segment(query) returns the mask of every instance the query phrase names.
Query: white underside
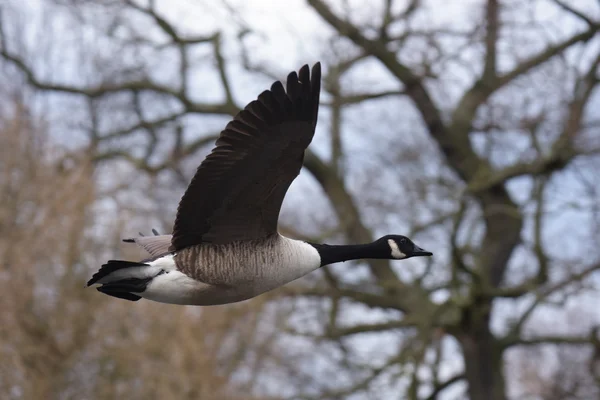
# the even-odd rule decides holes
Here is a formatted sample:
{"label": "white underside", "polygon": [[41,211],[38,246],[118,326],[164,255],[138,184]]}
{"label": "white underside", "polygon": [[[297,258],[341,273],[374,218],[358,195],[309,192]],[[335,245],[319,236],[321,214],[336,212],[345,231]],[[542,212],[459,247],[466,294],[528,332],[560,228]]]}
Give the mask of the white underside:
{"label": "white underside", "polygon": [[155,271],[153,280],[149,283],[144,292],[138,293],[134,293],[146,299],[171,304],[192,304],[195,294],[207,289],[210,286],[202,283],[191,278],[177,270],[173,255],[169,254],[148,263],[148,270]]}
{"label": "white underside", "polygon": [[155,277],[149,284],[144,292],[136,294],[146,299],[164,303],[185,305],[188,304],[196,304],[195,298],[201,293],[206,291],[210,291],[211,286],[195,280],[191,278],[179,271],[175,270],[161,274]]}
{"label": "white underside", "polygon": [[141,278],[154,277],[144,292],[135,294],[149,300],[171,304],[208,305],[225,304],[245,300],[281,286],[301,277],[318,268],[321,262],[319,254],[315,248],[304,242],[281,237],[280,245],[267,255],[261,253],[259,247],[252,254],[251,259],[244,259],[240,258],[241,268],[236,268],[238,275],[233,275],[230,283],[222,286],[214,286],[195,280],[176,269],[175,262],[172,255],[168,255],[148,263],[148,267],[134,267],[116,271],[103,279],[99,283],[132,277],[137,277]]}

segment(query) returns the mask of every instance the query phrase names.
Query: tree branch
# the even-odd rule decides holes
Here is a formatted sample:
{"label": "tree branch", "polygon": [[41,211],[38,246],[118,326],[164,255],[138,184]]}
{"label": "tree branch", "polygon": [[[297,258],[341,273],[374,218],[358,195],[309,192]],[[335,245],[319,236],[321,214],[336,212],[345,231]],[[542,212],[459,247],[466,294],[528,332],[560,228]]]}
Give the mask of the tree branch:
{"label": "tree branch", "polygon": [[548,279],[548,270],[549,262],[548,257],[542,245],[542,237],[544,217],[544,211],[546,203],[545,191],[548,180],[547,177],[542,177],[536,184],[534,196],[536,197],[536,208],[534,216],[534,238],[533,250],[538,261],[538,270],[537,275],[535,278],[536,283],[541,284],[547,283]]}
{"label": "tree branch", "polygon": [[[305,154],[304,166],[313,175],[325,192],[336,213],[338,219],[342,225],[346,227],[346,233],[349,240],[359,243],[367,243],[374,240],[372,234],[362,222],[359,211],[352,198],[345,187],[342,181],[314,152],[307,150]],[[372,273],[381,284],[385,282],[385,286],[398,285],[404,289],[404,286],[390,267],[386,260],[369,260],[368,262]]]}
{"label": "tree branch", "polygon": [[[235,115],[239,109],[230,99],[230,94],[226,87],[227,100],[222,104],[211,104],[193,101],[185,94],[185,79],[181,90],[176,90],[168,86],[157,83],[148,78],[119,83],[104,83],[94,86],[85,87],[72,85],[56,84],[40,80],[32,69],[20,58],[8,50],[4,35],[2,22],[0,18],[0,43],[1,47],[0,54],[4,59],[11,63],[21,71],[30,85],[39,90],[64,93],[96,98],[120,92],[135,92],[148,91],[169,96],[179,101],[184,107],[187,112],[196,113]],[[161,27],[172,37],[177,38],[176,42],[181,45],[188,43],[180,38],[173,29],[169,29],[164,20],[157,16],[158,20],[162,21]],[[194,38],[193,43],[208,42],[213,42],[213,47],[218,37],[218,33],[205,38]],[[153,12],[143,8],[128,0],[129,5],[148,12]],[[186,57],[182,55],[182,68],[187,70]],[[183,80],[187,72],[183,69],[181,72]]]}
{"label": "tree branch", "polygon": [[478,80],[463,96],[457,107],[452,119],[453,130],[456,129],[466,132],[471,128],[471,124],[474,118],[476,110],[488,99],[491,94],[534,68],[542,64],[571,46],[580,42],[584,42],[593,38],[600,28],[600,23],[595,23],[585,31],[575,35],[557,44],[549,46],[544,50],[534,55],[523,61],[510,71],[494,78],[482,79]]}
{"label": "tree branch", "polygon": [[221,35],[215,35],[214,43],[213,47],[214,47],[215,58],[217,62],[217,68],[219,72],[220,79],[224,89],[226,97],[225,103],[235,107],[235,103],[233,97],[229,80],[227,76],[225,62],[224,58],[222,54],[221,43]]}
{"label": "tree branch", "polygon": [[[385,91],[373,93],[364,93],[346,94],[342,95],[337,99],[337,103],[342,106],[351,105],[366,102],[364,101],[379,99],[388,97],[405,95],[406,93],[401,90],[388,90],[390,91]],[[320,105],[332,106],[332,102],[324,102]]]}
{"label": "tree branch", "polygon": [[157,14],[152,6],[145,8],[131,0],[125,0],[125,4],[141,13],[146,15],[153,19],[157,26],[175,43],[179,45],[186,45],[204,43],[214,41],[218,34],[214,34],[206,36],[200,36],[185,38],[179,35],[176,30],[174,25],[169,22],[161,16]]}
{"label": "tree branch", "polygon": [[149,164],[148,159],[144,157],[140,158],[133,156],[128,150],[114,149],[96,154],[91,160],[95,163],[101,162],[113,159],[121,159],[126,161],[138,169],[145,171],[151,175],[155,175],[165,170],[173,168],[173,166],[186,157],[192,154],[200,148],[215,141],[218,136],[216,135],[211,135],[197,139],[188,145],[182,150],[171,153],[175,156],[173,156],[161,163],[154,165]]}
{"label": "tree branch", "polygon": [[577,10],[561,0],[551,0],[557,5],[564,10],[572,14],[586,22],[589,26],[599,25],[598,24],[598,23],[593,21],[593,20],[586,16],[584,13]]}
{"label": "tree branch", "polygon": [[[518,77],[524,74],[548,60],[573,45],[577,43],[589,40],[596,34],[599,28],[600,24],[594,24],[587,30],[562,41],[562,42],[548,47],[544,50],[522,62],[512,70],[502,75],[492,78],[484,76],[473,85],[462,97],[452,117],[451,131],[460,132],[460,136],[466,135],[469,132],[477,110],[489,97],[493,93],[502,87],[508,84]],[[506,176],[512,177],[524,167],[515,167],[516,170],[506,171]]]}
{"label": "tree branch", "polygon": [[561,345],[593,345],[592,340],[589,335],[581,337],[573,336],[566,336],[563,335],[559,336],[540,336],[529,338],[521,338],[513,337],[512,340],[509,340],[503,343],[505,349],[506,348],[516,346],[527,346],[548,344]]}
{"label": "tree branch", "polygon": [[541,156],[534,161],[517,163],[497,171],[493,171],[489,169],[481,169],[475,178],[469,182],[468,190],[474,193],[486,190],[502,184],[508,180],[522,175],[547,175],[554,171],[562,169],[576,156],[583,153],[573,148],[573,140],[581,129],[585,108],[597,83],[595,72],[600,63],[600,53],[592,63],[588,71],[577,82],[571,103],[568,109],[569,113],[560,135],[551,146],[550,154],[546,156]]}
{"label": "tree branch", "polygon": [[371,40],[365,37],[356,26],[339,18],[322,0],[308,0],[309,4],[332,26],[342,35],[347,37],[366,52],[374,56],[395,76],[404,84],[404,90],[416,105],[430,133],[434,137],[451,164],[460,175],[466,178],[470,177],[472,172],[476,170],[478,159],[470,146],[466,137],[461,138],[448,131],[443,121],[442,116],[419,76],[415,75],[411,69],[399,62],[395,54],[387,49],[385,42],[381,41]]}
{"label": "tree branch", "polygon": [[352,289],[338,288],[337,293],[335,293],[329,288],[324,288],[314,287],[308,288],[289,286],[281,288],[278,292],[281,295],[287,297],[305,297],[330,298],[333,296],[338,295],[363,304],[369,307],[376,308],[393,309],[401,311],[404,311],[403,301],[394,296],[386,296],[353,290]]}
{"label": "tree branch", "polygon": [[38,90],[59,92],[96,98],[115,93],[122,92],[150,91],[161,94],[167,95],[180,101],[184,106],[188,112],[206,114],[218,114],[235,115],[239,109],[234,105],[226,103],[218,104],[214,104],[195,102],[170,87],[153,82],[149,79],[125,82],[118,84],[112,84],[108,83],[90,87],[80,87],[68,85],[54,84],[40,81],[29,67],[21,60],[17,57],[7,52],[5,48],[1,48],[0,55],[17,67],[25,76],[29,84]]}
{"label": "tree branch", "polygon": [[460,373],[455,375],[447,380],[434,386],[434,388],[432,392],[426,399],[427,400],[436,400],[438,395],[444,390],[451,386],[452,385],[461,381],[465,379],[465,377],[464,373]]}
{"label": "tree branch", "polygon": [[122,138],[134,133],[138,130],[142,129],[146,129],[150,127],[158,128],[162,126],[171,122],[177,121],[180,117],[184,116],[186,113],[182,111],[157,119],[148,121],[144,120],[140,120],[138,123],[134,124],[122,129],[111,131],[103,135],[98,134],[98,139],[101,141],[106,141],[117,138]]}
{"label": "tree branch", "polygon": [[483,170],[470,181],[467,188],[468,192],[475,193],[485,191],[503,184],[510,179],[525,175],[532,175],[534,176],[546,174],[558,170],[578,154],[567,149],[561,151],[554,152],[547,157],[541,157],[531,162],[523,162],[512,165],[496,171],[488,170]]}
{"label": "tree branch", "polygon": [[354,325],[350,327],[336,327],[326,334],[328,339],[338,339],[342,337],[364,333],[385,332],[396,329],[413,328],[418,325],[418,321],[413,321],[410,317],[406,317],[401,320],[396,320],[382,323]]}
{"label": "tree branch", "polygon": [[497,59],[497,46],[499,31],[499,7],[498,0],[488,0],[486,10],[486,23],[487,25],[485,43],[486,50],[482,80],[494,79],[496,75]]}
{"label": "tree branch", "polygon": [[525,324],[531,315],[538,306],[551,295],[563,289],[573,283],[581,281],[594,272],[600,270],[600,263],[590,265],[577,273],[572,274],[571,276],[548,287],[542,288],[536,293],[535,299],[527,309],[526,309],[507,335],[504,340],[508,343],[511,343],[519,338]]}
{"label": "tree branch", "polygon": [[328,399],[326,398],[337,399],[345,398],[345,397],[368,389],[370,384],[378,377],[390,367],[401,362],[403,358],[402,354],[389,357],[381,366],[370,368],[369,374],[365,378],[355,381],[357,382],[348,387],[335,390],[326,391],[319,393],[317,397],[309,396],[300,396],[299,399],[305,400]]}

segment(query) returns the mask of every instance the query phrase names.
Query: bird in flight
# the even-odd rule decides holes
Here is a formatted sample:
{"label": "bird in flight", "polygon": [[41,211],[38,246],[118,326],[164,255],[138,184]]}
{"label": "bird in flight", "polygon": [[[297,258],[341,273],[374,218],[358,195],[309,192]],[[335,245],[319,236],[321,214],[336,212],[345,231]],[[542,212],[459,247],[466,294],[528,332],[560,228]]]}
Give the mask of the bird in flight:
{"label": "bird in flight", "polygon": [[171,235],[142,236],[124,240],[140,245],[150,254],[150,258],[137,262],[110,259],[88,280],[87,287],[98,283],[97,290],[113,297],[134,301],[143,298],[159,302],[183,305],[216,305],[243,301],[284,285],[326,265],[349,260],[366,259],[381,259],[400,260],[412,257],[433,255],[402,235],[386,235],[371,243],[342,245],[319,244],[288,238],[278,233],[277,226],[281,206],[288,188],[301,171],[305,151],[314,136],[319,107],[321,67],[317,62],[310,71],[308,64],[287,76],[286,87],[277,81],[239,112],[220,134],[211,153],[203,160],[180,201]]}

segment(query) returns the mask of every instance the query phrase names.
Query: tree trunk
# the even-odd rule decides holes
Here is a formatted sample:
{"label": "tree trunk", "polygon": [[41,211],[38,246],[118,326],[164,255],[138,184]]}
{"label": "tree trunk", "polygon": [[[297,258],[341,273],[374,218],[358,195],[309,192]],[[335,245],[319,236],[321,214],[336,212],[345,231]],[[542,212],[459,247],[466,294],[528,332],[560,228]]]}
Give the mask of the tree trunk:
{"label": "tree trunk", "polygon": [[462,347],[465,367],[465,373],[468,384],[468,392],[470,400],[506,400],[505,387],[502,358],[502,350],[489,328],[490,313],[486,311],[485,315],[481,315],[472,319],[466,330],[459,336],[459,340]]}

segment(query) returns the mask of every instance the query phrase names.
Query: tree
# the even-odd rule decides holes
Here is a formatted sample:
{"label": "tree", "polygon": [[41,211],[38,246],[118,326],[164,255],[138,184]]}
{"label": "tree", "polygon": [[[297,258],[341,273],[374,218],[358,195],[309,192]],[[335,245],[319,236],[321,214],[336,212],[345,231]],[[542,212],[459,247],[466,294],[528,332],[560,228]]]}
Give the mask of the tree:
{"label": "tree", "polygon": [[[0,234],[0,355],[0,397],[4,399],[159,398],[188,398],[249,400],[254,398],[240,386],[253,384],[252,376],[241,380],[235,388],[229,382],[247,353],[242,343],[251,340],[259,344],[269,336],[253,340],[260,303],[244,304],[229,309],[227,313],[205,310],[200,316],[183,308],[151,307],[147,304],[132,310],[128,304],[113,303],[83,288],[93,266],[120,251],[124,258],[138,259],[144,255],[131,246],[122,246],[120,234],[135,220],[128,217],[132,193],[139,198],[141,184],[127,183],[129,170],[107,160],[117,157],[115,148],[105,144],[114,138],[125,138],[132,133],[115,134],[112,138],[97,137],[103,122],[93,116],[77,125],[79,106],[88,104],[90,110],[115,111],[113,97],[105,102],[90,98],[81,103],[58,95],[45,104],[42,91],[31,90],[28,83],[20,79],[20,71],[11,68],[11,62],[2,62],[3,85],[0,89]],[[43,40],[36,41],[38,55],[52,53],[43,42],[57,32],[49,30]],[[4,10],[10,23],[17,23],[23,15],[10,8]],[[137,203],[136,216],[146,223],[149,219],[142,203]],[[49,57],[36,65],[43,69],[57,59]],[[6,45],[11,35],[3,28],[2,45]],[[252,358],[258,366],[263,356],[256,350]],[[17,48],[24,50],[28,44],[12,41]],[[89,135],[87,141],[79,140],[81,130]],[[68,123],[56,123],[57,114]],[[102,178],[111,175],[109,184]]]}
{"label": "tree", "polygon": [[[593,319],[574,322],[569,329],[539,323],[545,317],[559,320],[569,313],[567,300],[581,310],[598,299],[589,294],[600,267],[600,254],[595,245],[600,227],[598,212],[599,123],[592,111],[598,100],[598,8],[592,1],[575,5],[560,0],[510,1],[492,0],[442,6],[433,1],[382,1],[370,7],[322,0],[308,0],[308,9],[332,30],[322,50],[326,74],[324,102],[319,134],[328,138],[329,155],[323,155],[318,138],[305,157],[305,166],[313,181],[301,176],[298,185],[318,191],[322,201],[303,205],[298,214],[284,212],[282,231],[315,240],[366,242],[402,224],[404,231],[434,251],[434,261],[426,266],[406,262],[400,267],[381,260],[331,267],[256,301],[268,303],[255,314],[261,328],[273,333],[269,341],[244,341],[246,354],[259,349],[268,359],[257,368],[255,392],[323,399],[354,398],[364,392],[380,398],[437,399],[449,396],[464,382],[469,399],[503,399],[530,388],[510,375],[511,355],[527,356],[522,347],[559,344],[562,353],[590,359],[598,341]],[[43,74],[52,67],[15,46],[15,30],[3,29],[1,54],[6,66],[17,70],[38,93],[68,98],[88,111],[79,118],[86,123],[71,134],[86,134],[85,146],[95,169],[148,174],[147,184],[158,192],[148,210],[166,209],[164,225],[167,229],[177,200],[173,188],[182,189],[217,132],[198,129],[212,123],[210,117],[235,115],[241,104],[234,100],[232,78],[234,55],[226,64],[225,45],[239,47],[241,64],[265,82],[284,74],[253,58],[247,40],[261,31],[255,22],[245,21],[236,4],[228,10],[237,26],[220,26],[208,33],[182,22],[180,27],[161,3],[121,2],[74,2],[70,9],[48,7],[92,28],[103,44],[84,43],[85,52],[93,51],[97,65],[84,63],[87,74],[60,80]],[[205,66],[209,66],[223,96],[216,101],[196,97],[195,89],[206,82]],[[281,331],[274,314],[288,313],[287,327]],[[133,199],[139,187],[116,187]],[[586,376],[589,387],[580,397],[599,391]],[[251,365],[246,357],[236,368],[239,373]],[[153,65],[154,60],[169,56],[167,65]],[[551,18],[539,12],[541,5],[553,11]],[[287,205],[301,199],[293,192]],[[367,356],[360,350],[375,342]],[[97,8],[103,11],[103,19],[95,19]],[[457,11],[454,21],[445,15]]]}
{"label": "tree", "polygon": [[[251,400],[228,384],[228,377],[244,351],[237,345],[225,345],[240,335],[250,336],[256,324],[253,311],[258,304],[230,309],[229,314],[206,312],[201,315],[191,315],[183,309],[170,310],[147,307],[131,310],[96,297],[81,289],[90,272],[81,266],[96,262],[106,254],[106,237],[103,242],[90,233],[93,205],[98,199],[89,156],[81,152],[65,159],[65,149],[49,140],[43,121],[35,120],[25,105],[16,104],[13,111],[4,113],[0,119],[0,191],[2,200],[0,210],[0,300],[2,307],[0,318],[0,355],[3,361],[0,371],[0,392],[5,399],[61,398],[78,399],[85,397],[99,399],[120,397],[137,398],[193,398]],[[130,251],[131,258],[141,256]]]}

